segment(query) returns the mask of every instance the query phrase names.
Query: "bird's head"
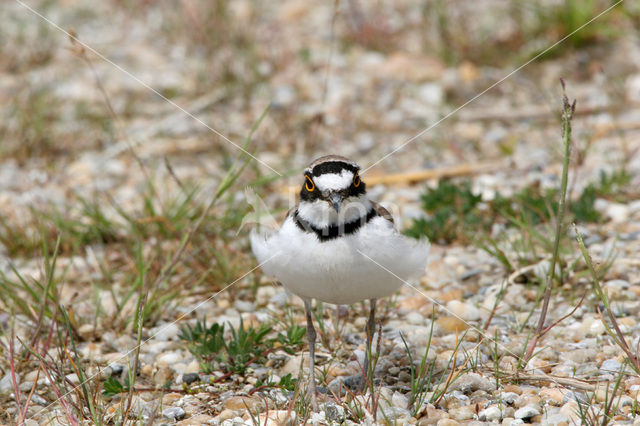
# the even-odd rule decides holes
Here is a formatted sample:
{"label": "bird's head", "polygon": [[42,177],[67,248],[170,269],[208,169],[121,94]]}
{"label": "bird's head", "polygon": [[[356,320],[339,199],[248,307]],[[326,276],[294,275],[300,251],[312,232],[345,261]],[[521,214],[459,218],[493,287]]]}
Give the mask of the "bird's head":
{"label": "bird's head", "polygon": [[323,201],[327,203],[334,209],[336,213],[339,213],[345,201],[352,197],[360,197],[365,195],[365,184],[360,178],[359,173],[360,167],[354,162],[343,157],[332,155],[319,158],[312,162],[304,171],[304,181],[301,188],[300,197],[301,201],[312,202]]}

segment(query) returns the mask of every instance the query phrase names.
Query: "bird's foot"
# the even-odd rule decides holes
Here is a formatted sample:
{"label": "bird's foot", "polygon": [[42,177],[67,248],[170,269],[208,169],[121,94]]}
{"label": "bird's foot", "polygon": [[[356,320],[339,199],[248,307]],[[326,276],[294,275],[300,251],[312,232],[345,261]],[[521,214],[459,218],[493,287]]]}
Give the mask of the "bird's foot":
{"label": "bird's foot", "polygon": [[308,392],[311,396],[311,405],[314,412],[317,412],[318,410],[317,393],[317,389],[316,385],[315,380],[311,379],[308,386]]}

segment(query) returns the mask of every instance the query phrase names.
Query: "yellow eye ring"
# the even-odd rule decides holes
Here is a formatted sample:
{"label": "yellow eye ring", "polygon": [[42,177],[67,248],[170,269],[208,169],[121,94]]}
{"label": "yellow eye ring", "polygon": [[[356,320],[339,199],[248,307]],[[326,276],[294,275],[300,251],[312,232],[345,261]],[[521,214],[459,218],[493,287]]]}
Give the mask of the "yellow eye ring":
{"label": "yellow eye ring", "polygon": [[305,185],[306,190],[310,192],[313,192],[315,189],[315,185],[314,183],[308,175],[305,175],[306,180]]}
{"label": "yellow eye ring", "polygon": [[360,186],[361,182],[361,180],[359,176],[359,172],[356,172],[353,179],[353,184],[356,188]]}

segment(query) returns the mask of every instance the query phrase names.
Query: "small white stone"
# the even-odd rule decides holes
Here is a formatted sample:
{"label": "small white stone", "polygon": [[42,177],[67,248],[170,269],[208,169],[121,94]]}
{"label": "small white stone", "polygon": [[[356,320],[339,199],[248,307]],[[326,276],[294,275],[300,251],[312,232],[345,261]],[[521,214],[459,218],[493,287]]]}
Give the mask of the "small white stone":
{"label": "small white stone", "polygon": [[494,390],[495,386],[491,381],[476,373],[471,372],[462,375],[455,381],[453,383],[451,387],[453,396],[457,395],[454,391],[459,391],[465,394],[470,394],[478,390],[482,390],[488,392]]}
{"label": "small white stone", "polygon": [[169,366],[183,360],[184,357],[182,355],[179,351],[173,351],[169,352],[163,353],[156,357],[156,364],[164,364]]}
{"label": "small white stone", "polygon": [[433,106],[437,106],[441,104],[443,97],[443,90],[441,85],[437,83],[426,83],[418,86],[418,98],[422,101],[427,105]]}
{"label": "small white stone", "polygon": [[625,84],[625,92],[628,100],[634,102],[640,102],[640,74],[632,75],[627,78]]}
{"label": "small white stone", "polygon": [[453,315],[462,319],[466,321],[475,321],[480,319],[481,315],[479,309],[469,303],[464,303],[456,300],[452,300],[447,304],[447,308]]}
{"label": "small white stone", "polygon": [[479,412],[479,420],[484,421],[496,421],[500,420],[502,416],[502,412],[497,405],[492,405]]}
{"label": "small white stone", "polygon": [[407,313],[406,319],[408,323],[415,325],[421,325],[424,323],[424,319],[422,315],[418,312],[413,311],[408,314]]}
{"label": "small white stone", "polygon": [[200,364],[198,361],[194,360],[192,360],[187,366],[184,371],[184,373],[198,373],[200,370]]}
{"label": "small white stone", "polygon": [[393,405],[393,406],[404,409],[408,409],[409,405],[409,401],[407,397],[404,395],[396,391],[393,395],[391,401]]}
{"label": "small white stone", "polygon": [[622,365],[620,362],[615,359],[606,359],[602,364],[600,368],[600,370],[607,372],[616,372],[622,369]]}
{"label": "small white stone", "polygon": [[276,294],[276,287],[269,285],[264,285],[259,287],[258,288],[256,294],[256,303],[259,305],[265,305],[269,302],[270,298]]}
{"label": "small white stone", "polygon": [[296,413],[291,410],[269,410],[268,413],[261,413],[259,416],[259,424],[262,425],[273,426],[285,424],[295,424],[296,417]]}
{"label": "small white stone", "polygon": [[[13,380],[11,374],[12,373],[7,373],[0,381],[0,394],[8,394],[12,392],[13,390]],[[19,384],[19,379],[17,375],[16,376],[16,380]]]}
{"label": "small white stone", "polygon": [[605,215],[609,218],[615,223],[620,223],[624,222],[628,220],[630,211],[629,206],[624,204],[614,203],[609,203],[605,211]]}
{"label": "small white stone", "polygon": [[540,414],[540,411],[535,407],[530,406],[526,406],[519,409],[515,412],[514,417],[517,419],[528,419],[535,416]]}
{"label": "small white stone", "polygon": [[234,305],[235,308],[240,312],[253,312],[255,311],[255,307],[254,303],[246,301],[238,300],[237,300]]}
{"label": "small white stone", "polygon": [[633,214],[640,212],[640,200],[636,200],[628,204],[630,212]]}
{"label": "small white stone", "polygon": [[77,375],[78,374],[73,373],[66,376],[66,380],[67,380],[74,384],[78,384],[80,381]]}
{"label": "small white stone", "polygon": [[155,340],[162,341],[172,340],[176,340],[179,333],[180,333],[180,329],[178,325],[174,323],[167,324],[161,325],[151,330],[151,334]]}

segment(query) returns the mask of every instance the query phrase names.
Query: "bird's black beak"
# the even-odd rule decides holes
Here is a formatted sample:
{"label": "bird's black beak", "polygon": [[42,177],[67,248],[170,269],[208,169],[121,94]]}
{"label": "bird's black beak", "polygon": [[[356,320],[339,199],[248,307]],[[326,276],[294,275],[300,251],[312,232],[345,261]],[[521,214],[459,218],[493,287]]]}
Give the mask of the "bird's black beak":
{"label": "bird's black beak", "polygon": [[329,195],[329,201],[334,208],[337,213],[339,213],[340,207],[343,200],[343,198],[341,194],[334,192]]}

